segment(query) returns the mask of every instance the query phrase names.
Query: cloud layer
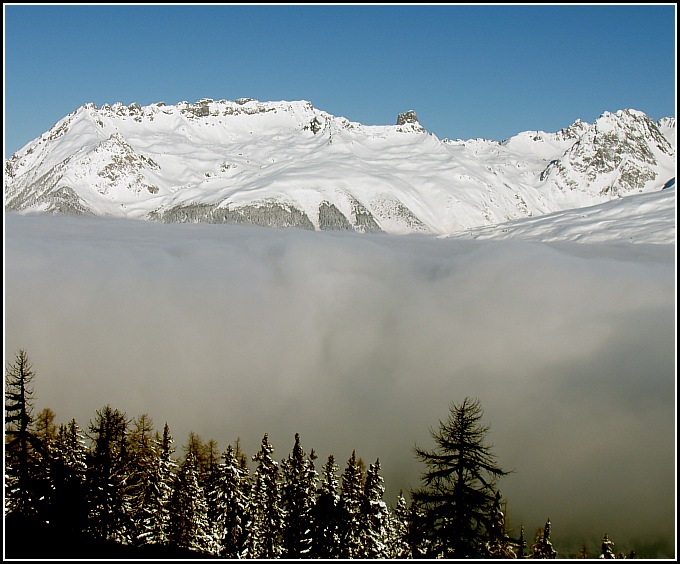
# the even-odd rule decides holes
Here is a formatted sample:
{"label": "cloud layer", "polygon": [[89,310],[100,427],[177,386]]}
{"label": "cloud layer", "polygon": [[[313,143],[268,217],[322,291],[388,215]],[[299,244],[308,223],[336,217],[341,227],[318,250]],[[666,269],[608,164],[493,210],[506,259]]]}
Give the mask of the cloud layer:
{"label": "cloud layer", "polygon": [[83,427],[106,402],[132,416],[147,412],[160,429],[167,420],[180,452],[189,431],[217,440],[221,448],[240,437],[245,451],[253,455],[266,431],[280,460],[291,451],[296,431],[306,451],[316,449],[322,462],[333,453],[343,469],[353,449],[368,463],[380,457],[389,504],[398,491],[418,487],[422,465],[411,453],[412,446],[433,447],[428,430],[447,417],[449,405],[468,396],[480,398],[499,465],[516,472],[500,481],[512,527],[524,523],[528,537],[550,516],[555,543],[570,546],[597,542],[606,531],[621,549],[657,543],[671,556],[674,542],[675,404],[674,248],[665,246],[598,246],[444,240],[210,225],[162,225],[131,221],[53,217],[23,217],[6,214],[5,304],[5,352],[8,362],[19,348],[27,349],[36,371],[37,407],[52,407],[61,423],[74,416]]}

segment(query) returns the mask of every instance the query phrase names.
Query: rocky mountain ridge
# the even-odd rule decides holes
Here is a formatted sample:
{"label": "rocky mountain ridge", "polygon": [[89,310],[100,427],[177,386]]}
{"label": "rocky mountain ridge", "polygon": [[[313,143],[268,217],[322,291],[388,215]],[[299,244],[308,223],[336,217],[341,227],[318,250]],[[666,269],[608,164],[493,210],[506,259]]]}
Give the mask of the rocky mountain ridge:
{"label": "rocky mountain ridge", "polygon": [[315,109],[309,101],[262,102],[244,98],[234,101],[203,99],[195,103],[136,105],[84,105],[5,161],[5,209],[9,211],[99,215],[169,222],[243,223],[266,226],[396,233],[422,232],[442,235],[600,203],[633,194],[660,191],[675,175],[675,119],[671,117],[655,122],[637,110],[606,112],[591,125],[580,120],[556,133],[524,132],[501,142],[486,140],[440,140],[422,127],[413,109],[399,115],[395,125],[367,126]]}

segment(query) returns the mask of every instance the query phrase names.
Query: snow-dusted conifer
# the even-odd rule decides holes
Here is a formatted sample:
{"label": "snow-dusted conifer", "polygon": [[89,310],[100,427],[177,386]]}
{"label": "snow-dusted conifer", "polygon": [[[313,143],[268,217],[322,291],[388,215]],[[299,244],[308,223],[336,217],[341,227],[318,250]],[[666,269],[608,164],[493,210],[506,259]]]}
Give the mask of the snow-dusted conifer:
{"label": "snow-dusted conifer", "polygon": [[380,473],[380,464],[379,459],[373,464],[369,465],[365,480],[361,511],[361,546],[360,553],[361,557],[374,559],[390,557],[388,544],[389,536],[390,514],[387,506],[383,499],[384,492],[383,479]]}
{"label": "snow-dusted conifer", "polygon": [[551,529],[551,523],[549,518],[543,528],[538,530],[536,533],[534,542],[532,546],[532,558],[537,559],[556,559],[557,553],[554,548],[550,539]]}
{"label": "snow-dusted conifer", "polygon": [[207,517],[207,507],[202,489],[198,480],[198,465],[193,451],[189,450],[186,458],[181,466],[174,482],[173,491],[170,504],[169,541],[174,546],[202,553],[214,554],[216,552],[214,539],[210,536],[210,529]]}
{"label": "snow-dusted conifer", "polygon": [[169,543],[168,537],[170,522],[170,503],[172,495],[172,485],[178,463],[171,457],[174,450],[172,446],[173,440],[166,421],[162,437],[156,434],[153,445],[153,453],[147,476],[147,484],[143,501],[141,505],[139,514],[138,539],[141,544],[154,544],[165,545]]}
{"label": "snow-dusted conifer", "polygon": [[52,512],[59,519],[52,521],[63,529],[78,532],[84,530],[87,516],[86,493],[87,451],[84,432],[73,418],[69,423],[60,425],[54,447],[54,453],[52,467],[52,478],[54,486]]}
{"label": "snow-dusted conifer", "polygon": [[128,450],[129,458],[127,470],[127,475],[123,491],[126,509],[132,523],[132,538],[134,543],[141,532],[141,522],[143,509],[148,493],[148,487],[152,483],[151,474],[155,465],[156,454],[154,450],[153,437],[153,423],[151,417],[145,413],[134,419],[128,438]]}
{"label": "snow-dusted conifer", "polygon": [[505,515],[501,507],[501,494],[497,490],[490,512],[489,521],[486,527],[487,529],[488,539],[485,545],[485,556],[491,558],[515,558],[516,554],[510,543],[510,539],[506,532]]}
{"label": "snow-dusted conifer", "polygon": [[217,484],[219,472],[220,458],[218,452],[218,447],[217,442],[213,439],[209,439],[203,446],[203,454],[204,466],[199,473],[199,483],[203,489],[207,508],[207,514],[208,522],[210,526],[211,533],[215,539],[217,535],[215,529],[219,513],[218,500],[218,488]]}
{"label": "snow-dusted conifer", "polygon": [[87,485],[89,497],[88,529],[96,538],[115,541],[124,544],[130,544],[132,529],[124,497],[124,489],[127,477],[128,465],[128,443],[127,432],[129,422],[125,414],[107,405],[97,411],[95,419],[88,427],[89,437],[93,443],[88,462]]}
{"label": "snow-dusted conifer", "polygon": [[388,556],[395,559],[405,559],[413,557],[410,542],[410,533],[411,529],[410,520],[410,513],[408,505],[402,491],[400,491],[397,497],[397,502],[393,511],[391,512]]}
{"label": "snow-dusted conifer", "polygon": [[282,553],[282,538],[283,516],[281,505],[281,495],[279,477],[279,465],[273,458],[273,448],[266,433],[262,439],[260,451],[254,455],[253,459],[258,465],[255,471],[253,489],[251,495],[251,506],[250,510],[252,522],[249,541],[248,552],[248,558],[279,558]]}
{"label": "snow-dusted conifer", "polygon": [[318,474],[314,467],[315,454],[313,450],[307,458],[300,444],[300,437],[296,432],[294,448],[290,456],[282,461],[282,508],[284,517],[283,530],[283,558],[298,558],[309,556],[312,543],[312,514],[315,502],[316,484]]}
{"label": "snow-dusted conifer", "polygon": [[517,546],[516,553],[517,558],[525,558],[525,553],[526,543],[524,533],[524,527],[522,524],[520,527],[520,534],[518,539],[516,543]]}
{"label": "snow-dusted conifer", "polygon": [[360,463],[357,459],[354,450],[342,475],[342,483],[340,497],[340,518],[341,558],[357,558],[361,553],[361,534],[362,524],[361,513],[363,501],[363,474]]}
{"label": "snow-dusted conifer", "polygon": [[250,491],[250,480],[247,465],[243,465],[238,454],[230,444],[223,454],[223,463],[218,465],[215,483],[215,517],[212,525],[215,539],[220,548],[219,556],[226,558],[234,559],[246,557],[249,518],[248,513],[248,507]]}
{"label": "snow-dusted conifer", "polygon": [[337,475],[339,468],[334,457],[331,453],[322,469],[322,480],[318,492],[316,502],[313,509],[313,527],[311,557],[316,558],[338,558],[340,554],[339,517],[339,479]]}
{"label": "snow-dusted conifer", "polygon": [[601,553],[599,558],[606,559],[614,559],[616,558],[614,550],[614,544],[609,538],[606,532],[602,540],[601,549]]}
{"label": "snow-dusted conifer", "polygon": [[35,478],[36,474],[37,454],[40,449],[40,444],[34,431],[33,404],[34,389],[32,384],[35,374],[26,352],[23,348],[17,353],[14,363],[6,367],[5,388],[5,432],[6,436],[5,449],[5,513],[15,512],[25,515],[34,515],[38,514],[36,483]]}
{"label": "snow-dusted conifer", "polygon": [[39,518],[45,521],[53,522],[55,518],[53,502],[55,484],[53,475],[55,463],[57,431],[54,421],[56,414],[49,408],[44,408],[36,415],[34,425],[38,447],[35,459],[35,467],[36,507]]}

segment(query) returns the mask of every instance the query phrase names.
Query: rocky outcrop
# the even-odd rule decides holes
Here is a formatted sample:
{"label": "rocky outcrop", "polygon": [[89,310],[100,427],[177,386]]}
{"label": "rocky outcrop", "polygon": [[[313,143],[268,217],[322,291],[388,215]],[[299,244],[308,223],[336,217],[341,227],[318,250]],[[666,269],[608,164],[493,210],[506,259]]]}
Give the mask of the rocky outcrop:
{"label": "rocky outcrop", "polygon": [[615,113],[605,112],[592,126],[585,128],[582,123],[577,122],[567,130],[562,130],[561,134],[565,137],[575,136],[576,140],[561,158],[551,161],[541,175],[541,180],[555,183],[562,190],[590,190],[597,184],[601,193],[619,195],[642,190],[647,183],[657,179],[656,165],[660,156],[674,157],[675,151],[655,122],[642,113],[631,110],[623,110]]}
{"label": "rocky outcrop", "polygon": [[397,120],[397,125],[414,124],[419,122],[415,111],[411,109],[406,112],[399,114]]}

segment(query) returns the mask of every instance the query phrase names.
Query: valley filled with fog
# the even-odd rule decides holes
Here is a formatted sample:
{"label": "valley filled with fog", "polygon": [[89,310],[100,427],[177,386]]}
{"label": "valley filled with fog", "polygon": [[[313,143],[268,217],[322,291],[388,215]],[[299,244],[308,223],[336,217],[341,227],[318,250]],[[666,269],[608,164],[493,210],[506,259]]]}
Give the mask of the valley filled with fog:
{"label": "valley filled with fog", "polygon": [[385,502],[393,504],[398,491],[419,487],[422,466],[412,453],[413,446],[432,447],[428,429],[447,417],[449,405],[468,396],[480,398],[490,430],[488,437],[501,468],[515,472],[499,481],[511,527],[525,526],[528,537],[550,517],[555,547],[597,543],[606,531],[621,549],[657,544],[661,554],[672,555],[674,542],[675,379],[675,245],[617,242],[579,243],[393,236],[201,224],[166,225],[130,220],[5,214],[5,353],[9,361],[20,347],[29,353],[35,372],[36,408],[51,407],[61,424],[74,417],[84,428],[105,403],[133,417],[148,412],[159,430],[167,420],[179,455],[190,431],[217,441],[221,450],[239,437],[245,453],[254,454],[264,433],[268,433],[279,461],[289,454],[297,431],[306,451],[317,450],[319,467],[333,453],[342,470],[353,449],[368,463],[380,458],[386,489]]}

